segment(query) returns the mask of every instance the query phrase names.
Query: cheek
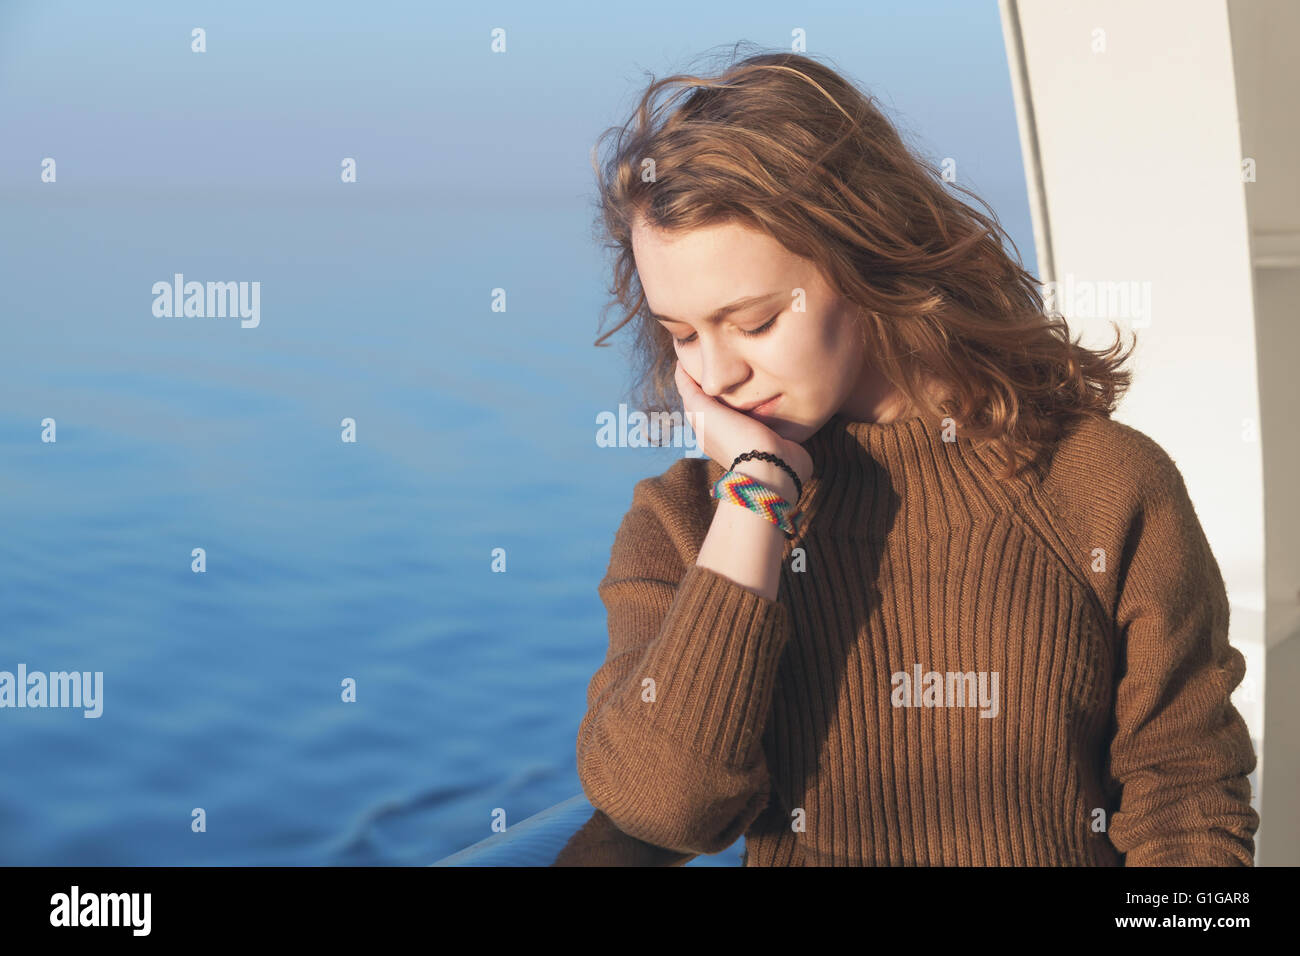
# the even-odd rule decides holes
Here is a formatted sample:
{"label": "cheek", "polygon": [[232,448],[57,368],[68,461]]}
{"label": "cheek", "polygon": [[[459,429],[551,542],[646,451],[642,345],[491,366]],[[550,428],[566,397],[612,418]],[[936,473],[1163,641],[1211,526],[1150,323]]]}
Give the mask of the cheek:
{"label": "cheek", "polygon": [[832,370],[841,375],[856,375],[863,362],[864,352],[859,329],[847,321],[834,326],[828,325],[823,332],[825,356],[828,371]]}
{"label": "cheek", "polygon": [[770,371],[786,379],[814,379],[834,370],[844,361],[841,352],[834,339],[823,334],[791,336],[773,345],[765,357]]}
{"label": "cheek", "polygon": [[800,376],[806,384],[809,399],[813,401],[829,400],[841,394],[857,380],[862,364],[862,346],[855,329],[845,323],[828,323],[822,324],[815,334],[802,337],[800,341],[791,344],[786,361],[798,363]]}
{"label": "cheek", "polygon": [[826,321],[821,327],[821,347],[828,352],[832,352],[837,356],[841,357],[853,347],[853,337],[856,331],[849,323],[841,319],[837,321]]}

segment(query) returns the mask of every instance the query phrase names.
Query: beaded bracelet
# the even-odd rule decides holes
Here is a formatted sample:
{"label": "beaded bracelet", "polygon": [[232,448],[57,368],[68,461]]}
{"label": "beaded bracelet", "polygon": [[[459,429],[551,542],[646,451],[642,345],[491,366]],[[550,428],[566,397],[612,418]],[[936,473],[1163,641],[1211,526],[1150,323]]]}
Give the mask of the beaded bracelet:
{"label": "beaded bracelet", "polygon": [[737,504],[750,510],[776,525],[791,539],[798,531],[803,517],[799,509],[775,492],[751,477],[740,472],[728,471],[713,486],[712,497]]}
{"label": "beaded bracelet", "polygon": [[764,460],[774,464],[783,469],[792,479],[796,488],[795,498],[797,502],[802,496],[802,484],[796,472],[782,459],[774,454],[755,450],[737,456],[730,466],[733,471],[742,460],[753,459]]}

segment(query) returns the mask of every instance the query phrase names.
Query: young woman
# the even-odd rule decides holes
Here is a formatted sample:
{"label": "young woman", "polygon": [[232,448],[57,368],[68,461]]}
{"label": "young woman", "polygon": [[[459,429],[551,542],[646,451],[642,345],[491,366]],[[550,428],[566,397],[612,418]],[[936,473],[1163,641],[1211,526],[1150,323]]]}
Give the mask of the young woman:
{"label": "young woman", "polygon": [[[1251,738],[1228,696],[1244,675],[1244,657],[1229,645],[1226,589],[1176,465],[1153,439],[1108,417],[1130,380],[1118,344],[1096,353],[1071,340],[1063,318],[1047,314],[1034,279],[1004,250],[997,221],[960,202],[935,170],[909,151],[873,102],[830,68],[796,54],[746,58],[715,77],[677,75],[652,83],[601,170],[602,219],[617,253],[613,291],[637,334],[649,408],[666,411],[671,381],[707,458],[685,458],[636,486],[598,591],[608,611],[609,655],[591,682],[576,749],[585,794],[625,834],[687,855],[717,853],[745,835],[747,865],[1252,865],[1258,817],[1250,804]],[[653,101],[665,87],[690,93],[675,109]]]}

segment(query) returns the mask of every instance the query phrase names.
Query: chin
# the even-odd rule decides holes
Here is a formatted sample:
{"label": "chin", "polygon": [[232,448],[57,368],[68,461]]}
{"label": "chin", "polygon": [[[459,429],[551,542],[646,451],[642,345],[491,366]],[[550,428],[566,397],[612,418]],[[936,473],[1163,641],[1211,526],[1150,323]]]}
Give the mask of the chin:
{"label": "chin", "polygon": [[798,442],[802,442],[804,438],[798,436],[805,432],[810,436],[813,430],[808,429],[806,425],[783,418],[767,419],[755,416],[755,420],[759,421],[782,439]]}

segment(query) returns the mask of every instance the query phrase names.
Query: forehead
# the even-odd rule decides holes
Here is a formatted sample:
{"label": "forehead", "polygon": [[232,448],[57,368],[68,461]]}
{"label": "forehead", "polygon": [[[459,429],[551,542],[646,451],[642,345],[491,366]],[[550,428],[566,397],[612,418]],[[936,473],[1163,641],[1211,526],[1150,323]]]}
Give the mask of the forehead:
{"label": "forehead", "polygon": [[652,312],[692,322],[720,305],[748,295],[797,285],[802,261],[771,237],[743,224],[733,223],[713,225],[682,232],[666,232],[649,227],[640,218],[633,223],[631,237],[638,276]]}

